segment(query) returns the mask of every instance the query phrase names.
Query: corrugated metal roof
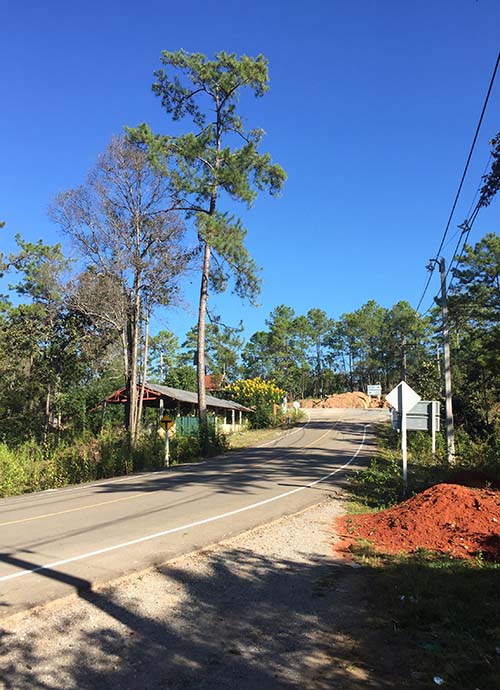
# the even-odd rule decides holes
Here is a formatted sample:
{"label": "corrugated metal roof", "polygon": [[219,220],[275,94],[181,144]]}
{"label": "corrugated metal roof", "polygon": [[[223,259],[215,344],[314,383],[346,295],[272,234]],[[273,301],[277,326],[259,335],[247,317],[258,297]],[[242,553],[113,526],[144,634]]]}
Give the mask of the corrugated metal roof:
{"label": "corrugated metal roof", "polygon": [[[187,391],[162,385],[147,383],[145,387],[164,396],[180,402],[190,403],[196,405],[198,404],[198,394],[195,392]],[[232,401],[221,399],[210,395],[206,395],[206,399],[207,407],[227,409],[233,409],[237,411],[248,412],[254,412],[251,409]]]}

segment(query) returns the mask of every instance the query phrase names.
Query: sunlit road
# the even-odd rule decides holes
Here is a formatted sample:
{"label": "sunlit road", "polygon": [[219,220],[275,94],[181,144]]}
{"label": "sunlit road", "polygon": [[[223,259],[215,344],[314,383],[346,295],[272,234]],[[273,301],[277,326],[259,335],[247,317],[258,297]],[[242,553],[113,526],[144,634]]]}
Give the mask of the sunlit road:
{"label": "sunlit road", "polygon": [[225,457],[164,471],[102,481],[87,485],[0,500],[0,616],[12,613],[152,565],[210,544],[320,501],[349,473],[363,465],[373,449],[372,422],[387,418],[386,410],[311,410],[309,422],[267,445],[229,454]]}

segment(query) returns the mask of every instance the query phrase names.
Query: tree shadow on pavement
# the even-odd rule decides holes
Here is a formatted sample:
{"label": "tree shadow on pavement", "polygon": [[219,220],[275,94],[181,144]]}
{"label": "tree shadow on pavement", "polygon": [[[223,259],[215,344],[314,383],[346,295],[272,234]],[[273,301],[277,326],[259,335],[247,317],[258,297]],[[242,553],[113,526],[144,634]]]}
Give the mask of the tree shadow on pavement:
{"label": "tree shadow on pavement", "polygon": [[0,624],[0,687],[8,689],[53,690],[145,690],[152,689],[247,690],[309,689],[313,690],[417,687],[401,682],[408,675],[401,658],[395,671],[397,650],[377,638],[377,627],[367,614],[364,599],[370,584],[363,569],[356,570],[327,558],[312,558],[299,554],[295,560],[274,558],[237,548],[192,555],[197,567],[178,568],[168,564],[142,575],[137,575],[94,592],[85,589],[85,581],[56,571],[41,571],[47,577],[72,582],[79,595],[26,614],[16,625]]}

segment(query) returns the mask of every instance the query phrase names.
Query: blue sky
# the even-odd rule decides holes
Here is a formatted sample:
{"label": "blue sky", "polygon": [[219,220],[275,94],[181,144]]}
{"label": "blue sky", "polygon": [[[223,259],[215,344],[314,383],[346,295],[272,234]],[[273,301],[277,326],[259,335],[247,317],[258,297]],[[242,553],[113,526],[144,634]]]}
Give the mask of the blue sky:
{"label": "blue sky", "polygon": [[[53,242],[64,240],[47,216],[47,206],[58,192],[80,184],[109,139],[126,125],[148,122],[155,131],[170,132],[171,124],[150,88],[162,49],[202,52],[210,56],[220,50],[251,55],[262,53],[268,58],[272,87],[263,99],[242,99],[242,109],[249,126],[267,130],[263,145],[289,174],[285,191],[279,201],[261,196],[250,211],[240,208],[248,233],[248,248],[262,270],[263,286],[259,308],[251,308],[232,295],[212,296],[211,307],[229,325],[243,319],[247,336],[262,328],[270,311],[283,302],[301,313],[318,306],[335,318],[373,299],[387,307],[404,298],[416,307],[426,279],[425,265],[437,250],[460,179],[500,45],[500,4],[497,0],[339,1],[281,2],[270,0],[239,4],[232,2],[129,0],[69,2],[27,0],[23,3],[4,3],[0,22],[1,108],[0,218],[8,222],[2,233],[4,251],[13,249],[13,234]],[[450,229],[450,238],[467,215],[489,157],[488,141],[500,130],[500,74],[490,101],[458,208]],[[166,313],[156,326],[170,328],[181,335],[195,322],[197,280],[185,288],[190,310]],[[480,213],[469,240],[474,244],[488,231],[499,231],[499,201]],[[437,271],[422,308],[427,308],[438,288]],[[451,258],[456,239],[444,249],[445,258]]]}

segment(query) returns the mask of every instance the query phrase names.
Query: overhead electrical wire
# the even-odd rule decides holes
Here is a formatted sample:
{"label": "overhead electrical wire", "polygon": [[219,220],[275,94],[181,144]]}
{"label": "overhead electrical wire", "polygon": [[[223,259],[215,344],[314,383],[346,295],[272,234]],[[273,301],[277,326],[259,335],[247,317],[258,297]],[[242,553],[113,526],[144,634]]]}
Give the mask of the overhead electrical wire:
{"label": "overhead electrical wire", "polygon": [[[462,175],[461,179],[445,229],[438,249],[434,261],[438,260],[445,241],[461,192],[476,143],[483,119],[493,86],[500,61],[500,52],[499,52],[482,109],[467,159]],[[424,299],[430,284],[435,266],[435,264],[432,264],[423,292],[416,308],[417,313]]]}
{"label": "overhead electrical wire", "polygon": [[[456,245],[449,265],[446,274],[446,280],[453,269],[454,263],[458,264],[461,258],[473,225],[477,217],[479,210],[479,205],[476,206],[469,219],[466,220],[461,227],[461,234]],[[459,258],[457,260],[457,256],[461,243],[462,247]]]}
{"label": "overhead electrical wire", "polygon": [[[481,185],[479,185],[473,200],[470,206],[467,214],[467,218],[462,225],[458,226],[458,230],[453,236],[454,239],[460,232],[460,236],[451,257],[451,261],[445,276],[446,280],[451,272],[452,275],[448,288],[449,290],[452,286],[454,278],[453,270],[455,265],[457,267],[461,260],[473,226],[480,209],[483,205],[483,196],[481,193]],[[490,165],[492,155],[491,152],[481,178],[483,180]],[[458,256],[458,251],[461,243],[463,245]],[[451,238],[446,245],[450,244]]]}
{"label": "overhead electrical wire", "polygon": [[[460,228],[461,232],[454,251],[452,255],[453,257],[447,270],[445,278],[446,280],[454,268],[453,263],[459,264],[468,241],[469,236],[482,204],[481,205],[481,198],[476,204],[472,212]],[[421,315],[423,317],[427,315],[434,305],[435,301],[434,298],[432,302],[429,306]],[[454,276],[452,276],[448,289],[451,287]],[[458,256],[458,253],[461,243],[462,247]]]}

